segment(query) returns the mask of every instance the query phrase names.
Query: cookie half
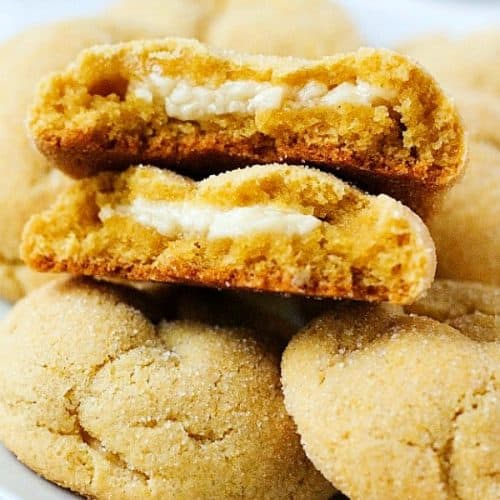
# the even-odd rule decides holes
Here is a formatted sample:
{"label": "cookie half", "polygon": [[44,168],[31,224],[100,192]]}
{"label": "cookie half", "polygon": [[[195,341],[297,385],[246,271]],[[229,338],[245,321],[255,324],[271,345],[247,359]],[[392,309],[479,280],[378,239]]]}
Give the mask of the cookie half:
{"label": "cookie half", "polygon": [[386,50],[361,49],[357,52],[311,61],[259,56],[246,56],[210,49],[192,40],[166,39],[98,47],[85,51],[67,69],[44,80],[39,88],[29,121],[30,130],[39,149],[67,173],[78,178],[91,175],[102,170],[127,168],[130,164],[149,163],[203,177],[215,172],[256,163],[308,163],[335,171],[373,192],[386,192],[421,212],[433,201],[433,194],[440,193],[460,176],[465,158],[464,131],[455,108],[429,74],[405,57]]}
{"label": "cookie half", "polygon": [[210,177],[198,183],[168,171],[150,167],[133,167],[123,173],[105,173],[78,182],[64,193],[50,210],[33,218],[24,231],[23,257],[34,269],[120,278],[169,282],[189,282],[208,286],[255,289],[265,291],[407,303],[418,297],[430,286],[435,271],[435,257],[433,243],[423,222],[409,209],[386,195],[367,195],[326,173],[303,166],[274,165],[255,166]]}
{"label": "cookie half", "polygon": [[[300,332],[287,347],[282,362],[282,377],[286,407],[295,420],[307,455],[323,474],[351,499],[382,498],[442,499],[455,498],[496,499],[500,493],[498,466],[500,462],[500,314],[497,290],[491,289],[497,299],[485,298],[485,289],[481,301],[497,304],[491,313],[478,314],[449,324],[425,317],[405,314],[379,306],[355,305],[338,305]],[[456,292],[450,290],[469,286],[465,283],[437,287],[430,296],[442,301]],[[472,285],[471,290],[459,293],[463,297],[476,295],[476,285]]]}
{"label": "cookie half", "polygon": [[138,305],[143,298],[135,292],[89,281],[69,280],[49,284],[17,304],[0,330],[0,438],[19,459],[44,477],[86,497],[123,499],[198,498],[328,499],[334,490],[305,457],[293,422],[285,410],[281,393],[278,356],[249,331],[220,328],[197,322],[165,320],[153,324]]}

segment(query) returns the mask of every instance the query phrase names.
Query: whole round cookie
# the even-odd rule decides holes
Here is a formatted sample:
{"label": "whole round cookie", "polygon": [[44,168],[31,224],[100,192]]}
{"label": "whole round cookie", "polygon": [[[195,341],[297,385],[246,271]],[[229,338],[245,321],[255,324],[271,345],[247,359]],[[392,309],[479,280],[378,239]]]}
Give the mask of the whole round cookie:
{"label": "whole round cookie", "polygon": [[75,57],[80,50],[95,44],[109,43],[146,36],[150,31],[134,25],[116,26],[108,22],[96,19],[66,21],[44,26],[33,27],[0,45],[0,64],[2,68],[0,75],[0,170],[2,177],[0,187],[0,296],[12,300],[18,299],[28,291],[50,278],[31,271],[24,266],[19,257],[18,250],[23,226],[31,215],[44,209],[53,201],[56,195],[67,182],[60,172],[51,168],[50,163],[35,150],[27,136],[25,129],[25,116],[39,79],[50,71],[61,69]]}
{"label": "whole round cookie", "polygon": [[400,52],[414,57],[425,66],[448,88],[455,86],[464,86],[469,88],[486,90],[500,97],[500,71],[498,67],[498,61],[500,57],[500,32],[497,28],[484,31],[479,31],[462,38],[453,39],[443,35],[427,35],[409,41],[399,47]]}
{"label": "whole round cookie", "polygon": [[446,196],[440,209],[429,221],[429,228],[436,245],[438,260],[437,275],[442,278],[469,280],[500,285],[500,151],[492,145],[473,141],[470,145],[470,159],[468,168],[463,178]]}
{"label": "whole round cookie", "polygon": [[500,324],[498,315],[486,315],[492,320],[488,326],[482,317],[457,325],[459,329],[429,318],[366,305],[339,305],[301,331],[287,347],[281,364],[286,407],[295,420],[307,455],[318,469],[338,488],[353,500],[370,498],[457,499],[473,498],[493,500],[500,497],[498,466],[500,462]]}
{"label": "whole round cookie", "polygon": [[280,385],[278,356],[248,331],[220,328],[197,322],[164,320],[154,324],[142,311],[145,297],[141,292],[83,280],[53,281],[16,304],[0,331],[0,438],[20,459],[44,477],[88,497],[129,499],[166,498],[267,498],[328,499],[333,488],[313,467],[304,455],[292,420],[285,411]]}
{"label": "whole round cookie", "polygon": [[358,49],[361,44],[360,36],[349,17],[342,7],[329,0],[270,0],[266,1],[244,0],[229,0],[223,10],[209,24],[204,41],[214,46],[247,53],[314,58]]}

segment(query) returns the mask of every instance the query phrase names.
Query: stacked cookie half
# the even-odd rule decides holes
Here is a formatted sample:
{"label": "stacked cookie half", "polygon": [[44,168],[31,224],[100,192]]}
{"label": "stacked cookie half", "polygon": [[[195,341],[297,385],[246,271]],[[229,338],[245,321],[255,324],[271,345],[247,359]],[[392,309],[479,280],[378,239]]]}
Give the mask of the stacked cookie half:
{"label": "stacked cookie half", "polygon": [[32,217],[25,228],[21,250],[24,261],[36,271],[79,275],[49,283],[17,304],[0,332],[0,438],[20,459],[49,480],[94,498],[329,498],[338,489],[353,498],[494,498],[498,492],[499,291],[493,287],[434,281],[435,248],[424,221],[463,172],[466,153],[463,125],[453,104],[432,77],[414,61],[391,51],[370,49],[312,60],[246,55],[213,49],[193,40],[167,39],[96,46],[83,52],[67,67],[40,82],[28,119],[29,131],[41,155],[72,179],[49,209]]}

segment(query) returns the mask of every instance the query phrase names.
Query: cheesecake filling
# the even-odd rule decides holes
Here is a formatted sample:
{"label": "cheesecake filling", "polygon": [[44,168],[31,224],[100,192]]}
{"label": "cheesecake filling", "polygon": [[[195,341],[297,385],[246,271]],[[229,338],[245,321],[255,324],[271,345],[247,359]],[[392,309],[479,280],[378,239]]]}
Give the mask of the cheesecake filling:
{"label": "cheesecake filling", "polygon": [[228,81],[219,86],[197,85],[184,78],[174,78],[161,75],[161,71],[158,67],[145,80],[132,83],[131,90],[136,97],[150,103],[156,98],[163,100],[165,111],[168,117],[185,121],[206,119],[211,117],[230,114],[253,115],[259,112],[279,109],[285,105],[293,107],[304,108],[320,106],[333,107],[346,103],[367,106],[371,106],[383,103],[391,103],[395,98],[395,91],[372,85],[362,80],[358,80],[354,83],[346,82],[331,88],[317,81],[311,81],[301,87],[297,87],[285,84],[279,85],[248,80]]}
{"label": "cheesecake filling", "polygon": [[322,221],[314,216],[300,213],[296,210],[266,205],[257,205],[242,207],[224,208],[201,203],[182,201],[152,201],[137,197],[131,204],[112,207],[108,205],[102,207],[99,213],[99,217],[102,222],[116,216],[130,217],[141,225],[155,229],[158,233],[174,239],[180,235],[191,237],[205,237],[209,239],[234,238],[255,234],[272,233],[289,236],[303,236],[313,231],[321,225]]}

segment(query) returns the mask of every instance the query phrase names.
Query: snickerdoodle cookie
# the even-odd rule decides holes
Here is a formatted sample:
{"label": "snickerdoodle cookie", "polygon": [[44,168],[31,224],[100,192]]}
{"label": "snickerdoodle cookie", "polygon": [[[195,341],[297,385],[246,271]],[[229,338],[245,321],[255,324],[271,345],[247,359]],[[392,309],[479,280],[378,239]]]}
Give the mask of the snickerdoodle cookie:
{"label": "snickerdoodle cookie", "polygon": [[[442,302],[438,313],[434,305],[422,305],[419,312],[433,314],[444,322],[379,306],[340,304],[302,330],[287,347],[281,363],[286,407],[295,420],[307,455],[328,479],[353,500],[364,499],[497,499],[500,495],[499,467],[500,461],[500,310],[498,306],[498,289],[481,289],[465,284],[439,284],[426,300]],[[455,309],[453,303],[444,304],[451,295],[468,306],[469,315]]]}
{"label": "snickerdoodle cookie", "polygon": [[69,280],[50,283],[18,303],[0,329],[0,438],[20,460],[48,479],[88,497],[112,499],[211,498],[328,499],[334,490],[305,457],[292,420],[285,411],[280,385],[278,357],[249,331],[221,328],[189,321],[163,320],[155,324],[141,311],[141,293],[83,280]]}

